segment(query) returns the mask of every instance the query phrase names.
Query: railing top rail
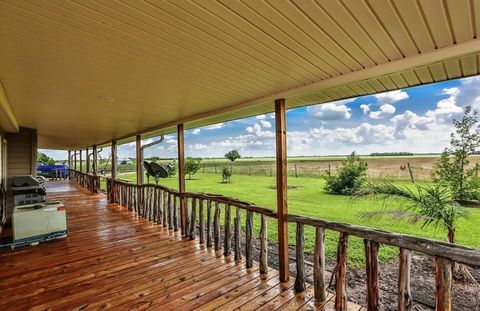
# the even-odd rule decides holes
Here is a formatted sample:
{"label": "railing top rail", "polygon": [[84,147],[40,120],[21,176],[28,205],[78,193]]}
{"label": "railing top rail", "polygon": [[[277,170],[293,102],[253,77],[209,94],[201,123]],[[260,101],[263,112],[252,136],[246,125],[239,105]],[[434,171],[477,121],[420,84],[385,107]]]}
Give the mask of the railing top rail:
{"label": "railing top rail", "polygon": [[340,232],[378,242],[387,245],[395,246],[416,251],[433,256],[438,256],[453,260],[453,261],[473,266],[480,266],[480,250],[470,248],[445,242],[439,241],[408,235],[389,232],[371,228],[358,226],[344,223],[315,219],[308,217],[289,214],[285,216],[287,221],[301,223],[317,227],[321,227],[335,231]]}

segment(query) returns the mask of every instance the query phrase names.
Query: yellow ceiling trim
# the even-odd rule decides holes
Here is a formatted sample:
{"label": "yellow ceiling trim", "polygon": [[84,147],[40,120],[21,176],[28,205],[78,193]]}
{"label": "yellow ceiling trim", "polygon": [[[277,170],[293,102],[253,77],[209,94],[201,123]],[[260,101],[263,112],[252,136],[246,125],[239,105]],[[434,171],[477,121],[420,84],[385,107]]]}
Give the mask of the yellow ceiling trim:
{"label": "yellow ceiling trim", "polygon": [[19,126],[17,120],[13,111],[10,105],[8,98],[1,82],[0,83],[0,127],[6,132],[19,132]]}

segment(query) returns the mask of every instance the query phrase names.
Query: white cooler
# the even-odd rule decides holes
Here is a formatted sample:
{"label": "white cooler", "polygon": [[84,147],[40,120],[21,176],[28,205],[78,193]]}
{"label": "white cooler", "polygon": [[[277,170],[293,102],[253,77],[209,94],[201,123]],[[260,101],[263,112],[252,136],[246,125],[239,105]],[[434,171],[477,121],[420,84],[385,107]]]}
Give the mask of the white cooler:
{"label": "white cooler", "polygon": [[15,243],[20,242],[25,242],[44,239],[54,235],[66,235],[67,231],[67,224],[65,206],[60,202],[51,202],[49,203],[40,203],[27,205],[23,205],[14,207],[12,216],[13,238]]}

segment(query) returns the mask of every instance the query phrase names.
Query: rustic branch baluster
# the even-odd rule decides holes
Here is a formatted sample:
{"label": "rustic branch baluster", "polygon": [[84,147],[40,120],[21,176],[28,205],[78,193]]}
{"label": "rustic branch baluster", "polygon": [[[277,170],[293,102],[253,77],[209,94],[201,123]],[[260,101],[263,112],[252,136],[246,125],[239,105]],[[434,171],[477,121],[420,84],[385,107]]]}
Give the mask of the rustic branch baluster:
{"label": "rustic branch baluster", "polygon": [[196,204],[197,200],[194,198],[192,198],[191,201],[191,215],[189,231],[189,238],[190,240],[194,240],[196,236]]}
{"label": "rustic branch baluster", "polygon": [[412,298],[410,288],[410,280],[411,254],[409,249],[400,248],[400,261],[399,268],[398,291],[398,310],[405,311],[411,310],[412,306]]}
{"label": "rustic branch baluster", "polygon": [[234,220],[234,260],[237,261],[241,260],[242,257],[241,252],[241,247],[240,243],[241,239],[240,212],[240,208],[238,206],[236,209],[236,214]]}
{"label": "rustic branch baluster", "polygon": [[346,310],[347,299],[346,290],[346,280],[347,258],[348,234],[342,232],[338,243],[337,252],[337,264],[335,274],[335,278],[336,282],[335,287],[335,291],[336,295],[335,300],[335,309],[341,311]]}
{"label": "rustic branch baluster", "polygon": [[204,244],[205,242],[205,229],[204,210],[204,201],[203,199],[199,199],[199,236],[200,244]]}
{"label": "rustic branch baluster", "polygon": [[249,210],[247,211],[246,224],[246,268],[252,268],[253,266],[253,212]]}
{"label": "rustic branch baluster", "polygon": [[209,200],[207,202],[207,234],[206,232],[207,238],[207,248],[213,247],[212,246],[212,208],[211,204],[212,202],[213,201]]}
{"label": "rustic branch baluster", "polygon": [[315,237],[314,260],[314,295],[317,302],[325,302],[326,298],[325,273],[325,229],[322,227],[315,227]]}
{"label": "rustic branch baluster", "polygon": [[304,223],[297,223],[296,226],[296,267],[297,271],[296,276],[294,287],[295,292],[298,293],[305,291],[306,287],[305,286],[305,270],[304,247]]}
{"label": "rustic branch baluster", "polygon": [[179,231],[179,221],[178,216],[179,202],[180,198],[175,195],[174,194],[173,212],[174,230],[175,232]]}
{"label": "rustic branch baluster", "polygon": [[452,281],[452,265],[451,260],[437,256],[435,258],[435,270],[436,292],[436,306],[435,310],[450,311],[452,310],[452,297],[451,293]]}
{"label": "rustic branch baluster", "polygon": [[224,256],[227,257],[231,255],[231,207],[228,203],[227,205],[226,203],[225,208],[224,230]]}
{"label": "rustic branch baluster", "polygon": [[214,246],[215,252],[221,251],[220,250],[220,204],[219,202],[215,202],[215,206],[214,225]]}
{"label": "rustic branch baluster", "polygon": [[366,265],[367,287],[367,310],[371,311],[375,311],[379,309],[380,305],[380,300],[378,278],[378,259],[379,243],[374,241],[365,239],[364,241],[366,258]]}
{"label": "rustic branch baluster", "polygon": [[260,273],[262,274],[266,274],[268,270],[268,250],[267,229],[267,220],[265,215],[261,213],[261,218],[260,239]]}

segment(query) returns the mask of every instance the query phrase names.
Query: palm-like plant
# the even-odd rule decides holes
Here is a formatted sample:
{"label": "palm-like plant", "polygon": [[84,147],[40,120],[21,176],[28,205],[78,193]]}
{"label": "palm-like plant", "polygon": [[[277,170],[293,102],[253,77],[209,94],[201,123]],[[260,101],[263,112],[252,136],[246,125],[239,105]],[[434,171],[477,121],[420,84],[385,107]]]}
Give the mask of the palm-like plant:
{"label": "palm-like plant", "polygon": [[[446,186],[437,184],[428,186],[422,186],[416,185],[416,189],[404,188],[398,187],[389,182],[378,184],[370,184],[365,190],[364,195],[379,197],[384,199],[384,207],[381,211],[365,212],[361,213],[359,217],[366,218],[378,218],[388,216],[398,219],[406,219],[413,223],[417,223],[421,222],[423,227],[431,225],[443,228],[447,234],[447,239],[449,243],[455,243],[455,232],[457,220],[461,218],[467,218],[469,214],[466,209],[453,200],[450,190]],[[457,276],[467,281],[476,283],[476,281],[464,265],[456,264],[454,270]],[[404,199],[400,205],[401,208],[397,210],[390,210],[386,208],[388,200],[400,198]]]}
{"label": "palm-like plant", "polygon": [[[448,188],[442,185],[434,185],[424,186],[416,185],[415,189],[398,187],[390,183],[386,182],[379,184],[372,184],[367,187],[365,194],[372,196],[379,197],[384,199],[384,207],[381,211],[365,212],[361,213],[359,217],[366,218],[372,218],[389,216],[398,219],[406,219],[413,223],[422,223],[422,227],[431,225],[442,228],[446,231],[448,242],[455,243],[455,233],[456,223],[459,218],[468,218],[468,211],[453,200]],[[387,209],[387,204],[389,200],[394,200],[400,198],[404,199],[400,205],[400,210],[393,210]]]}

